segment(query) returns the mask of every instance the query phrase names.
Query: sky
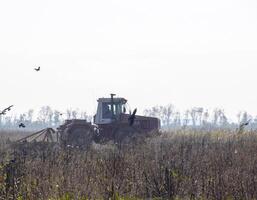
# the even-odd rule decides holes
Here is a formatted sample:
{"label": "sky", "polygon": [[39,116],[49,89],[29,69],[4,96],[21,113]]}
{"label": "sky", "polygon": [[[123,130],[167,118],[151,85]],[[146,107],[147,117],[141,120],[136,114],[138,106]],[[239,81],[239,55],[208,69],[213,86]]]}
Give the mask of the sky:
{"label": "sky", "polygon": [[[0,110],[11,104],[15,105],[13,112],[24,112],[31,108],[37,109],[45,104],[57,109],[78,108],[94,114],[97,105],[96,99],[114,93],[129,100],[131,108],[137,107],[140,113],[146,108],[158,105],[174,104],[177,109],[182,111],[188,108],[199,106],[211,109],[218,107],[225,109],[230,117],[241,111],[247,111],[257,116],[257,36],[257,0],[251,0],[161,0],[157,1],[149,0],[96,0],[92,1],[86,0],[46,0],[42,1],[34,0],[10,0],[0,2],[0,83],[1,87],[0,104]],[[41,71],[37,72],[32,69],[41,65]]]}

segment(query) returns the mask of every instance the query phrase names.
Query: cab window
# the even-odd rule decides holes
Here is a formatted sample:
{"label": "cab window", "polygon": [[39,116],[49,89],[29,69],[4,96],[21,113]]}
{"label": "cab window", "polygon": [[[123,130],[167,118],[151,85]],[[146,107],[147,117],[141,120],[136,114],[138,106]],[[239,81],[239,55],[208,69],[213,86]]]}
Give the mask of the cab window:
{"label": "cab window", "polygon": [[[102,106],[102,111],[103,109],[102,116],[104,119],[108,119],[112,118],[112,116],[111,103],[103,103]],[[115,104],[114,102],[113,107],[114,116],[116,116],[122,113],[123,112],[122,107],[123,106],[119,103],[117,103]]]}

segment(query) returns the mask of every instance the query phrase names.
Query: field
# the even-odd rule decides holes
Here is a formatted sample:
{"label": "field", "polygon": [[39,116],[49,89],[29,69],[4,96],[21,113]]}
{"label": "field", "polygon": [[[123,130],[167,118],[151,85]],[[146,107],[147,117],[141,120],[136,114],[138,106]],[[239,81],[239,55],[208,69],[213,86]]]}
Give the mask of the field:
{"label": "field", "polygon": [[247,132],[240,134],[230,131],[178,130],[171,132],[166,132],[135,144],[119,146],[110,143],[105,145],[93,144],[89,150],[83,151],[73,148],[61,149],[55,145],[44,146],[34,144],[34,150],[8,148],[12,140],[20,137],[20,133],[0,132],[0,199],[50,199],[54,200],[85,199],[200,199],[257,199],[257,132]]}

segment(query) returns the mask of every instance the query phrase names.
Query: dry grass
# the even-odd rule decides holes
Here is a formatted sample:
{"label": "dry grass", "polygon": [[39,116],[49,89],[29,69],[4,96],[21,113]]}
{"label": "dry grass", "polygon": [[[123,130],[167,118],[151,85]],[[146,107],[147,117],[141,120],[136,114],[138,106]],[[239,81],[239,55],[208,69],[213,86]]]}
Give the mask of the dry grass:
{"label": "dry grass", "polygon": [[[112,144],[102,145],[94,144],[89,151],[81,151],[77,149],[61,149],[55,146],[43,146],[34,151],[16,151],[12,156],[2,153],[5,157],[1,157],[0,177],[0,199],[79,199],[151,199],[155,198],[164,199],[257,199],[257,133],[251,132],[238,136],[224,131],[207,132],[203,131],[187,131],[180,130],[171,133],[167,133],[147,139],[144,143],[127,145],[120,148]],[[13,155],[15,160],[9,161]]]}

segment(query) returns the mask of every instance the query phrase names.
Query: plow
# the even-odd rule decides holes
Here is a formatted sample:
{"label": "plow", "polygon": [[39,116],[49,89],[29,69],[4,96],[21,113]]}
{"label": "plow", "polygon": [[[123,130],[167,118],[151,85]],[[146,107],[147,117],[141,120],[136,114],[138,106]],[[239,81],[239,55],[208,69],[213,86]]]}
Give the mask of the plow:
{"label": "plow", "polygon": [[47,128],[42,130],[41,130],[25,137],[20,139],[16,141],[17,143],[32,142],[58,142],[58,137],[55,130],[51,128]]}
{"label": "plow", "polygon": [[52,128],[47,128],[34,133],[16,141],[19,145],[32,143],[35,144],[56,144],[62,147],[75,147],[85,149],[89,147],[93,142],[98,143],[104,143],[112,140],[115,143],[122,143],[130,141],[134,139],[141,138],[157,131],[160,129],[160,122],[159,118],[136,115],[137,109],[132,112],[127,112],[128,105],[126,98],[116,98],[114,93],[108,98],[100,98],[96,101],[98,102],[97,111],[92,122],[88,122],[87,120],[79,119],[73,119],[65,120],[64,124],[60,125],[56,130]]}

